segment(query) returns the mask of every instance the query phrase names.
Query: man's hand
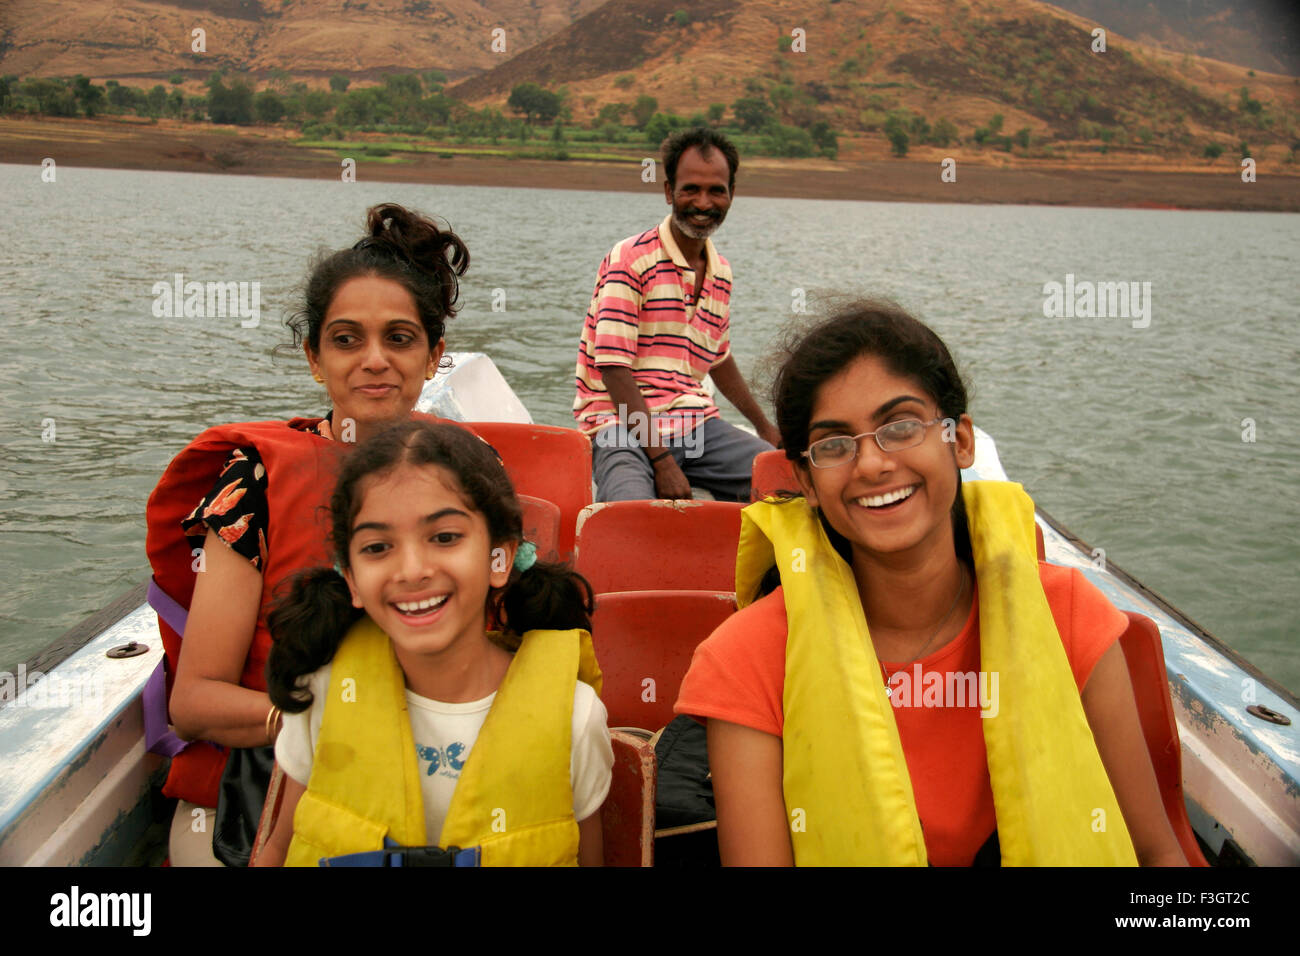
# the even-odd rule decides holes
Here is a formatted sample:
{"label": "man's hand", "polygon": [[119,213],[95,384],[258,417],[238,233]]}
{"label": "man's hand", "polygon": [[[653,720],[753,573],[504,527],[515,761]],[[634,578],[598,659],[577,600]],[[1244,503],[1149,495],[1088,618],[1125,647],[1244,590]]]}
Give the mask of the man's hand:
{"label": "man's hand", "polygon": [[780,433],[776,426],[767,421],[763,425],[756,428],[757,436],[777,448],[781,448],[781,438]]}
{"label": "man's hand", "polygon": [[692,499],[692,494],[690,484],[680,467],[671,455],[666,455],[653,464],[656,491],[661,499]]}

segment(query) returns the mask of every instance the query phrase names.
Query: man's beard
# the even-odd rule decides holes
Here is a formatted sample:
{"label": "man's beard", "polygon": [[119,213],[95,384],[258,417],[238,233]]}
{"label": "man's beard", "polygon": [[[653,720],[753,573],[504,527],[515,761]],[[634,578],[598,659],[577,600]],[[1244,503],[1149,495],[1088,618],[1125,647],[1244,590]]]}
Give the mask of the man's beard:
{"label": "man's beard", "polygon": [[709,238],[722,222],[725,217],[725,213],[717,213],[715,218],[708,226],[701,226],[694,223],[686,217],[691,214],[690,206],[680,207],[675,205],[673,209],[673,222],[683,234],[693,239],[701,240]]}

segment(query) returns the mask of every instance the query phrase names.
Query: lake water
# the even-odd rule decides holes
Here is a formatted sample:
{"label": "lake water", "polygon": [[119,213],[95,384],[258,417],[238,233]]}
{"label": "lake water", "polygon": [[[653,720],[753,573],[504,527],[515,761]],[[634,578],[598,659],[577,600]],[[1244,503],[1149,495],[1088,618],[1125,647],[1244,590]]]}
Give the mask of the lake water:
{"label": "lake water", "polygon": [[[747,198],[742,191],[715,240],[736,275],[731,327],[735,352],[747,375],[769,354],[802,289],[811,315],[823,311],[829,294],[875,293],[894,297],[932,325],[951,346],[972,385],[974,420],[996,438],[1005,468],[1046,510],[1290,689],[1300,689],[1295,606],[1300,539],[1297,283],[1300,215],[1277,214],[868,203]],[[368,204],[389,199],[442,216],[466,239],[473,260],[447,340],[451,349],[488,351],[538,422],[570,426],[576,344],[598,264],[615,241],[655,224],[666,212],[661,196],[478,187],[435,187],[59,168],[56,183],[43,183],[33,167],[1,166],[0,294],[0,669],[26,658],[146,575],[143,514],[146,498],[167,462],[196,432],[213,423],[323,413],[325,398],[300,359],[271,359],[271,347],[289,339],[281,322],[313,251],[352,244]],[[244,329],[238,319],[156,318],[152,286],[180,272],[189,280],[260,282],[262,322]],[[1141,329],[1129,318],[1044,318],[1044,283],[1150,282],[1150,323]],[[492,312],[493,289],[505,289],[507,311]]]}

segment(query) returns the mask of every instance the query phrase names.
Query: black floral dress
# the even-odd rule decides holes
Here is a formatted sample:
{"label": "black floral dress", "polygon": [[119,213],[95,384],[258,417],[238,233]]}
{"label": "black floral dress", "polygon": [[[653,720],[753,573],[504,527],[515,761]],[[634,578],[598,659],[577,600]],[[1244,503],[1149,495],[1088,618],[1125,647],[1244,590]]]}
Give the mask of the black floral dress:
{"label": "black floral dress", "polygon": [[[263,570],[267,557],[267,533],[269,521],[266,470],[256,448],[236,448],[227,460],[211,490],[181,524],[191,548],[201,548],[210,528],[237,554],[249,561],[259,573]],[[302,430],[328,437],[328,418],[305,424]]]}

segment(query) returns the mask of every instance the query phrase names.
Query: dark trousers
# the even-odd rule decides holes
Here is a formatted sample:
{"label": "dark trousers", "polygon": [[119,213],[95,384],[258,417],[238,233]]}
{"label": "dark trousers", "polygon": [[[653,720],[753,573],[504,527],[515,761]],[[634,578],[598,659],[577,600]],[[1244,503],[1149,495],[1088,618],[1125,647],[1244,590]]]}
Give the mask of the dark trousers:
{"label": "dark trousers", "polygon": [[[692,486],[709,490],[718,500],[749,501],[753,459],[761,452],[773,449],[769,443],[717,418],[705,421],[688,434],[672,439],[666,446]],[[593,437],[593,476],[597,486],[597,501],[637,500],[658,498],[654,483],[654,470],[640,444],[628,438],[626,427],[621,424],[607,427]]]}

